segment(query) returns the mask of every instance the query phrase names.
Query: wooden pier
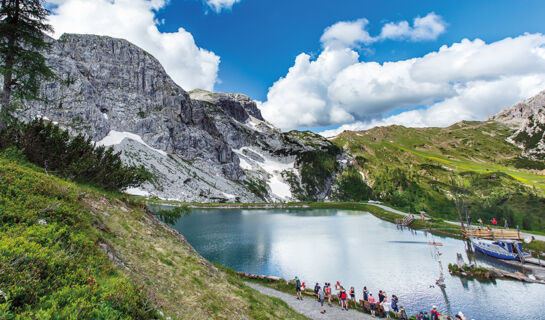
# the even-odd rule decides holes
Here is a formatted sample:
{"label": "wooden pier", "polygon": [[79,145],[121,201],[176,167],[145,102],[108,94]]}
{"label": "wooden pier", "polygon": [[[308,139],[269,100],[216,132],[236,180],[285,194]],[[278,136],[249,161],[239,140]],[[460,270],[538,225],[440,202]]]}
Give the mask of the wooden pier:
{"label": "wooden pier", "polygon": [[472,228],[463,230],[463,235],[467,238],[472,237],[486,239],[491,240],[500,239],[523,240],[521,233],[516,230],[502,229],[493,229],[491,230],[479,228]]}
{"label": "wooden pier", "polygon": [[402,219],[395,219],[395,223],[398,225],[404,226],[408,226],[414,222],[415,218],[413,215],[407,215],[409,216],[406,216]]}

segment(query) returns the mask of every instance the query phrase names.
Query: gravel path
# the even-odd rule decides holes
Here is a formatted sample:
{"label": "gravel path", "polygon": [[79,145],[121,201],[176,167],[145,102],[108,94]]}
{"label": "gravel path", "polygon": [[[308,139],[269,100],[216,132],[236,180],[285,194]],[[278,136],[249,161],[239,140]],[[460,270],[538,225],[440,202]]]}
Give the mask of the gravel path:
{"label": "gravel path", "polygon": [[376,319],[368,315],[354,310],[344,311],[341,310],[337,303],[333,303],[333,307],[329,307],[325,302],[326,314],[320,314],[321,308],[315,297],[304,297],[304,300],[300,301],[293,295],[253,283],[245,282],[246,285],[266,295],[276,297],[284,301],[293,309],[297,312],[311,319],[345,319],[349,320],[354,319],[365,319],[363,320]]}

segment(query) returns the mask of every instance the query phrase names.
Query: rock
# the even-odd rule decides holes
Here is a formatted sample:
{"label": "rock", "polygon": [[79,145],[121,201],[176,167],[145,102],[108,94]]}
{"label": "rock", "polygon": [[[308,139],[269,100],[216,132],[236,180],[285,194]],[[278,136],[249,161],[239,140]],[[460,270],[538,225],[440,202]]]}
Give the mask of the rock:
{"label": "rock", "polygon": [[508,141],[521,147],[524,151],[523,155],[529,157],[536,159],[545,159],[545,143],[544,139],[545,129],[545,90],[535,96],[506,109],[497,114],[490,117],[487,119],[503,123],[515,130],[514,134],[510,137]]}
{"label": "rock", "polygon": [[[263,119],[256,102],[244,95],[232,93],[216,93],[203,90],[194,90],[189,93],[174,83],[157,60],[147,52],[125,40],[93,35],[63,34],[59,40],[48,39],[52,48],[44,54],[57,79],[42,84],[43,101],[33,101],[16,115],[25,122],[40,117],[55,122],[73,134],[82,133],[100,144],[114,147],[121,155],[124,162],[133,165],[142,165],[154,175],[154,180],[126,192],[175,200],[204,202],[213,201],[223,202],[228,201],[256,202],[261,201],[286,201],[296,199],[295,190],[305,190],[316,187],[304,185],[301,180],[301,166],[297,164],[301,154],[308,151],[326,149],[332,146],[331,142],[315,134],[294,132],[284,133]],[[330,191],[331,183],[326,183],[318,190],[313,190],[316,200],[324,199]]]}

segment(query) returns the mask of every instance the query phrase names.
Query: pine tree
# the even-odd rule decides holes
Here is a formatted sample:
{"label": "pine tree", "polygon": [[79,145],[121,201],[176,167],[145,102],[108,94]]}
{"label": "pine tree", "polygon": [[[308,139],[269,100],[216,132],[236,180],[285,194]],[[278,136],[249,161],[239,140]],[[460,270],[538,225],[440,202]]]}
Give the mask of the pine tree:
{"label": "pine tree", "polygon": [[28,100],[37,99],[41,80],[51,78],[54,73],[47,67],[45,58],[40,52],[48,48],[49,44],[45,40],[45,32],[51,32],[52,28],[46,21],[49,11],[42,6],[42,0],[1,0],[0,17],[0,73],[3,84],[0,94],[0,129],[5,128],[8,121],[11,117],[12,99]]}

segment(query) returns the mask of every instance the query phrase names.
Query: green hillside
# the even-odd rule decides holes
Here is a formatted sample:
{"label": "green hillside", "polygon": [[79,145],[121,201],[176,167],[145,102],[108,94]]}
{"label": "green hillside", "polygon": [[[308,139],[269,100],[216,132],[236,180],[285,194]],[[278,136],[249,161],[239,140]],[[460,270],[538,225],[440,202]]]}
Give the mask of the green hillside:
{"label": "green hillside", "polygon": [[146,204],[123,195],[80,185],[46,174],[43,169],[27,162],[22,154],[15,149],[0,149],[0,319],[277,319],[298,319],[303,318],[278,299],[265,296],[244,285],[235,273],[216,268],[195,252],[182,236],[159,221],[146,208]]}
{"label": "green hillside", "polygon": [[454,184],[458,187],[465,198],[474,222],[479,218],[489,222],[493,216],[503,224],[504,218],[513,226],[518,225],[529,230],[545,230],[545,163],[522,158],[520,149],[505,140],[513,133],[509,128],[496,122],[468,122],[464,121],[446,128],[407,128],[400,126],[379,127],[364,131],[354,132],[346,131],[333,139],[334,143],[343,148],[354,157],[354,168],[363,172],[374,193],[374,197],[413,212],[423,210],[434,216],[452,219],[457,219],[453,190]]}

